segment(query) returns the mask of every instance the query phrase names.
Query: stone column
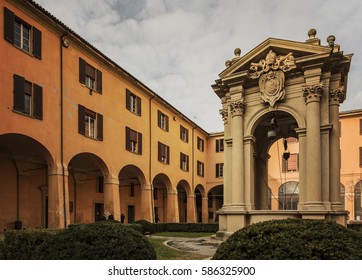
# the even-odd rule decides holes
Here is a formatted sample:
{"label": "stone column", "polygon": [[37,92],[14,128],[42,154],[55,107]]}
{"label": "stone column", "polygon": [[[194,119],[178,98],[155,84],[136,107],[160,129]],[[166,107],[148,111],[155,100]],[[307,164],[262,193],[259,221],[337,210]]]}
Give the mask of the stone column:
{"label": "stone column", "polygon": [[187,195],[187,204],[186,208],[187,213],[186,222],[189,223],[196,223],[196,206],[195,195],[193,194],[189,195]]}
{"label": "stone column", "polygon": [[231,108],[232,122],[232,165],[231,169],[232,173],[232,189],[231,206],[236,210],[245,210],[245,189],[244,178],[245,174],[244,169],[244,159],[243,128],[243,117],[245,105],[241,100],[239,101],[235,101],[230,104]]}
{"label": "stone column", "polygon": [[68,177],[68,170],[64,169],[64,177],[63,179],[62,168],[59,166],[55,168],[50,170],[49,169],[48,180],[48,228],[64,228],[70,223],[69,202]]}
{"label": "stone column", "polygon": [[104,213],[108,213],[113,214],[115,220],[120,220],[121,211],[120,210],[120,204],[119,183],[119,179],[120,178],[109,175],[105,177],[104,184]]}
{"label": "stone column", "polygon": [[339,112],[339,104],[343,102],[345,98],[345,93],[342,87],[331,91],[329,101],[330,111],[330,121],[332,125],[332,130],[330,134],[330,148],[329,152],[330,156],[330,198],[331,206],[332,210],[343,210],[341,201],[340,200],[340,163],[341,159],[340,150],[340,135]]}
{"label": "stone column", "polygon": [[255,175],[254,148],[254,144],[256,140],[254,136],[247,136],[249,137],[244,137],[244,141],[245,163],[245,197],[246,209],[249,210],[254,210],[255,208]]}
{"label": "stone column", "polygon": [[202,223],[208,223],[208,199],[207,195],[202,197]]}
{"label": "stone column", "polygon": [[256,168],[256,172],[258,180],[257,179],[257,183],[258,203],[257,204],[258,210],[268,210],[268,181],[267,183],[268,177],[268,161],[271,155],[267,154],[262,154],[257,157]]}
{"label": "stone column", "polygon": [[153,198],[151,185],[149,184],[145,184],[141,186],[141,199],[140,203],[141,211],[141,215],[142,219],[144,219],[148,221],[153,222],[153,209],[152,202]]}
{"label": "stone column", "polygon": [[320,103],[323,91],[322,83],[317,83],[319,84],[310,85],[303,87],[304,96],[307,108],[307,133],[306,137],[307,147],[307,177],[306,200],[303,208],[306,210],[324,210],[324,207],[321,200],[322,200],[321,161],[321,133],[320,129],[321,125],[320,118]]}
{"label": "stone column", "polygon": [[179,215],[178,198],[177,191],[173,190],[167,192],[167,211],[166,222],[173,222],[178,223],[179,221]]}
{"label": "stone column", "polygon": [[231,173],[232,151],[230,135],[230,127],[231,127],[229,107],[227,103],[230,98],[229,93],[224,97],[222,99],[222,109],[219,111],[222,117],[224,124],[224,143],[225,141],[224,148],[224,196],[223,207],[228,207],[231,203],[231,189],[232,191],[231,184]]}
{"label": "stone column", "polygon": [[306,200],[307,185],[306,166],[306,154],[307,156],[306,149],[307,151],[306,142],[306,129],[304,128],[299,128],[295,130],[298,135],[299,147],[299,197],[298,210],[303,210],[304,204]]}

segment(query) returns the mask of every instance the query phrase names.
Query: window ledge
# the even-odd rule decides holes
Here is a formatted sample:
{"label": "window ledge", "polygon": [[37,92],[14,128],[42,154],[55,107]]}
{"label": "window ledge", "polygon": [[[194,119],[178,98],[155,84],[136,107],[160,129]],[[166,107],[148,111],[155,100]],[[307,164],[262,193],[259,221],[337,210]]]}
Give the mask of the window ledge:
{"label": "window ledge", "polygon": [[12,112],[13,112],[20,115],[27,117],[31,119],[33,119],[37,120],[42,121],[43,119],[35,117],[35,116],[24,113],[24,112],[13,109],[12,108]]}

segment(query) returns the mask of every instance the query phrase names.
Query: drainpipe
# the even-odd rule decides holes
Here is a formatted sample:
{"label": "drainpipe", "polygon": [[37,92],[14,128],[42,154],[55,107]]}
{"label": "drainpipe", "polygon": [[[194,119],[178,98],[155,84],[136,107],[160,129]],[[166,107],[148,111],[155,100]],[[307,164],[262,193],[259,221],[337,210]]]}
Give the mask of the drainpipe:
{"label": "drainpipe", "polygon": [[67,32],[61,36],[60,39],[60,146],[62,174],[62,187],[63,197],[64,225],[65,229],[67,227],[66,194],[65,169],[64,162],[64,125],[63,106],[64,108],[63,101],[63,46],[68,47],[68,42],[63,38],[69,33]]}
{"label": "drainpipe", "polygon": [[152,121],[151,115],[152,117],[151,106],[151,102],[155,97],[155,95],[149,99],[149,179],[151,190],[151,194],[152,220],[153,224],[155,221],[154,202],[154,187],[152,181],[152,173],[151,175],[152,169],[152,123],[151,119]]}

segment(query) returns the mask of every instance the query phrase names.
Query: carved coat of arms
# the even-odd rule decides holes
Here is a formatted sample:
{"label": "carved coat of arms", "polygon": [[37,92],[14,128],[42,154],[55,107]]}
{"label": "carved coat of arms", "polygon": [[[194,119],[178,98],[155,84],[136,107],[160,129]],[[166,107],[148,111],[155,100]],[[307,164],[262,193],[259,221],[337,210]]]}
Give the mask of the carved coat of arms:
{"label": "carved coat of arms", "polygon": [[260,60],[258,63],[251,63],[249,70],[249,77],[253,79],[259,78],[259,86],[261,97],[264,102],[269,103],[272,108],[278,100],[282,100],[285,96],[284,84],[285,80],[285,76],[284,72],[288,71],[296,67],[292,53],[290,53],[285,56],[277,56],[271,49],[265,59]]}

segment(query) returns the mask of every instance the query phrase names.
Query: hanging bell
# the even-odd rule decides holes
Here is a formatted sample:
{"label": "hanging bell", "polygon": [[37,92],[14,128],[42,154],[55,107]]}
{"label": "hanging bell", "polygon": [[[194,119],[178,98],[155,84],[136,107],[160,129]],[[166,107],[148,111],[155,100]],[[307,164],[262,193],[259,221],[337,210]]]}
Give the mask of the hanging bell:
{"label": "hanging bell", "polygon": [[269,130],[268,130],[267,134],[267,138],[271,140],[275,139],[277,135],[277,134],[275,129],[271,129]]}

